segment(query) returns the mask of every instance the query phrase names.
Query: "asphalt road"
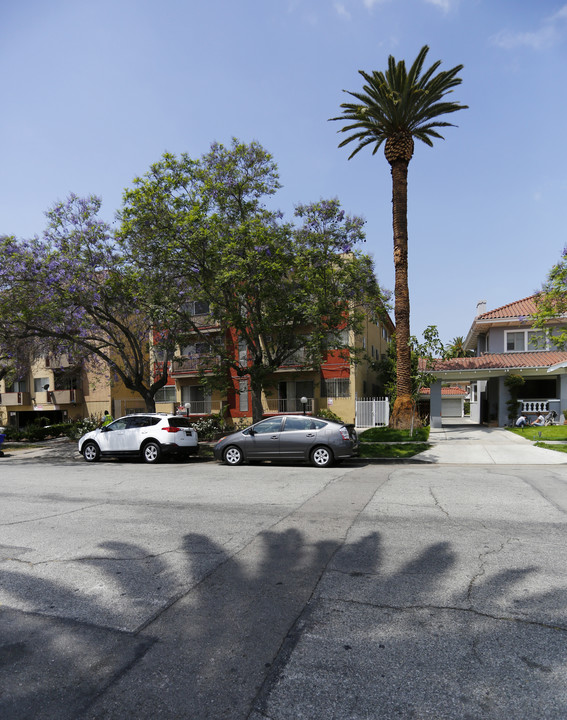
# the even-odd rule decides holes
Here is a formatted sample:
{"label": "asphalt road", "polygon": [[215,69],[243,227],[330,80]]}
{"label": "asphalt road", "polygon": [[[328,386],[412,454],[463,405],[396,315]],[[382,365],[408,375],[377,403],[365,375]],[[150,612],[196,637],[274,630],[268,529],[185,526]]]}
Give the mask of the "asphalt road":
{"label": "asphalt road", "polygon": [[324,470],[304,466],[262,465],[231,468],[197,461],[151,466],[110,461],[89,465],[63,448],[46,455],[0,459],[0,719],[5,720],[161,718],[279,720],[459,719],[564,720],[567,716],[567,466],[344,465]]}

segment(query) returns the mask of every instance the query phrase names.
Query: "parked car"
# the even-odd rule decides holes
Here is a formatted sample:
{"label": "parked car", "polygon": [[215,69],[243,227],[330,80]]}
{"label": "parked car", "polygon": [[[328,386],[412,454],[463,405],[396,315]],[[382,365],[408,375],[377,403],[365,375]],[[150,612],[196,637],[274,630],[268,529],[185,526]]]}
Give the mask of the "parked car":
{"label": "parked car", "polygon": [[102,427],[83,435],[78,442],[79,450],[87,462],[94,462],[99,460],[101,456],[140,456],[146,463],[156,463],[165,455],[188,456],[198,454],[198,434],[191,426],[189,418],[165,413],[142,413],[122,417]]}
{"label": "parked car", "polygon": [[214,447],[214,458],[229,465],[240,465],[244,460],[253,461],[269,459],[310,461],[315,467],[326,467],[337,461],[351,457],[357,453],[358,441],[354,429],[338,423],[310,416],[300,415],[277,415],[265,419],[242,431],[236,432],[220,439]]}

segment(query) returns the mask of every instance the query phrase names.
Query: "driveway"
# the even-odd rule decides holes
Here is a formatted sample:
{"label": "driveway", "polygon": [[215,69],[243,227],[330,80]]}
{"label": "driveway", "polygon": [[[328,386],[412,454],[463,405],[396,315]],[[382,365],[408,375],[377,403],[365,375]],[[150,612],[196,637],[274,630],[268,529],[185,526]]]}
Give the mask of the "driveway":
{"label": "driveway", "polygon": [[444,418],[442,428],[431,428],[429,439],[433,447],[413,458],[424,462],[444,464],[517,465],[558,465],[567,464],[567,454],[535,447],[531,441],[505,429],[482,426],[470,422],[469,418]]}

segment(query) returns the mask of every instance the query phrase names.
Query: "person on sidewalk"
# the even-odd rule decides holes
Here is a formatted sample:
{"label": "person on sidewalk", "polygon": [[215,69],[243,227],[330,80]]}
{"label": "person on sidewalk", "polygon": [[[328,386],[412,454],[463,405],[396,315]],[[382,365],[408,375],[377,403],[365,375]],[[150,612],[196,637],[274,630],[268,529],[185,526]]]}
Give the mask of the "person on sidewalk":
{"label": "person on sidewalk", "polygon": [[108,410],[105,410],[101,425],[101,427],[104,427],[109,424],[113,421],[113,417],[110,414]]}

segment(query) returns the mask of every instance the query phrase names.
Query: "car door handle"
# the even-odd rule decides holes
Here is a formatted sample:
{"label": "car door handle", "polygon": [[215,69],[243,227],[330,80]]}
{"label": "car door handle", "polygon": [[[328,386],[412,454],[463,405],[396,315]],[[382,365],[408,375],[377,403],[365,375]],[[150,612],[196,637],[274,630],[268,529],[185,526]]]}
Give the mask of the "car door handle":
{"label": "car door handle", "polygon": [[313,433],[308,433],[307,432],[306,437],[315,437],[315,434]]}
{"label": "car door handle", "polygon": [[272,441],[273,440],[275,440],[279,439],[279,435],[275,435],[271,436]]}

